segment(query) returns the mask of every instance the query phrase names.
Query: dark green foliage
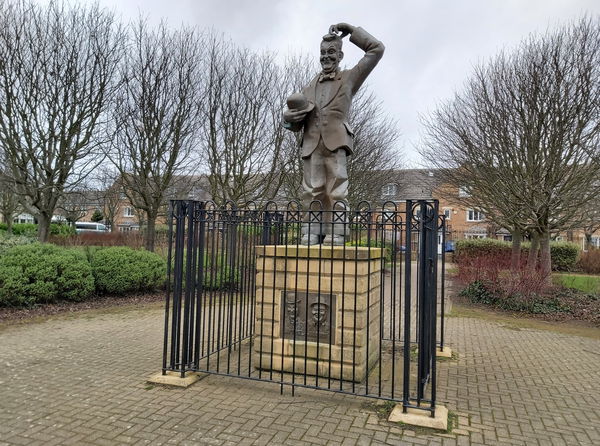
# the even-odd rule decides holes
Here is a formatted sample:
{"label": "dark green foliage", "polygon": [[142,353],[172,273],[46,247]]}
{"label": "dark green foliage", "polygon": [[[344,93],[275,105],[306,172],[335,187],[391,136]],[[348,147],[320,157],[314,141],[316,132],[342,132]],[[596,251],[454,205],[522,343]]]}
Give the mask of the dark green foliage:
{"label": "dark green foliage", "polygon": [[579,246],[573,243],[563,242],[553,242],[551,245],[551,256],[553,269],[560,271],[570,271],[574,269],[578,260],[580,252]]}
{"label": "dark green foliage", "polygon": [[455,245],[455,258],[457,261],[462,257],[475,257],[508,253],[510,254],[511,247],[510,243],[498,240],[485,238],[486,239],[470,239],[458,240]]}
{"label": "dark green foliage", "polygon": [[98,292],[119,294],[124,292],[151,290],[163,286],[166,275],[166,263],[159,255],[143,250],[135,250],[125,247],[109,247],[92,253],[91,262],[93,273],[96,280],[96,288]]}
{"label": "dark green foliage", "polygon": [[91,221],[94,222],[99,222],[103,220],[104,218],[104,217],[102,213],[99,209],[96,209],[92,215],[91,217]]}
{"label": "dark green foliage", "polygon": [[94,292],[94,280],[90,266],[83,254],[74,250],[47,244],[34,243],[21,246],[16,246],[6,251],[0,258],[0,305],[8,306],[29,305],[38,303],[51,302],[61,299],[76,301],[84,300]]}
{"label": "dark green foliage", "polygon": [[66,224],[63,224],[51,223],[50,228],[50,235],[61,236],[66,236],[75,235],[76,231],[74,227],[70,225]]}
{"label": "dark green foliage", "polygon": [[[28,237],[35,237],[37,234],[37,224],[27,223],[15,223],[12,227],[12,231],[13,235],[20,235]],[[58,223],[50,223],[50,234],[53,235],[65,236],[77,234],[75,230],[72,226],[66,224]],[[0,232],[3,232],[7,230],[7,227],[5,223],[0,223]]]}
{"label": "dark green foliage", "polygon": [[492,291],[481,281],[474,281],[466,286],[460,293],[460,296],[468,298],[470,301],[475,303],[492,304],[496,303],[497,299]]}
{"label": "dark green foliage", "polygon": [[546,294],[540,294],[530,293],[526,295],[517,292],[511,293],[506,293],[500,289],[496,289],[492,284],[487,284],[482,281],[474,281],[466,286],[460,293],[460,296],[464,297],[475,303],[490,305],[494,306],[503,310],[529,313],[536,314],[567,313],[572,311],[569,305],[561,299],[560,290],[554,290]]}
{"label": "dark green foliage", "polygon": [[[32,237],[35,237],[37,233],[37,225],[28,223],[15,223],[12,227],[12,233],[15,235],[20,235]],[[4,231],[8,230],[6,224],[2,223],[0,226],[0,230]]]}
{"label": "dark green foliage", "polygon": [[223,256],[219,256],[210,257],[210,256],[204,258],[204,277],[203,284],[206,289],[219,290],[234,290],[238,288],[240,281],[240,274],[238,268],[235,267],[232,269],[227,259]]}
{"label": "dark green foliage", "polygon": [[[510,256],[512,248],[512,243],[493,239],[476,239],[466,240],[458,240],[455,245],[455,261],[459,262],[465,259],[486,256]],[[572,271],[575,267],[580,254],[579,246],[573,243],[563,242],[551,242],[550,246],[552,263],[552,269],[560,271]],[[521,248],[522,257],[526,257],[529,251],[530,243],[522,243]]]}

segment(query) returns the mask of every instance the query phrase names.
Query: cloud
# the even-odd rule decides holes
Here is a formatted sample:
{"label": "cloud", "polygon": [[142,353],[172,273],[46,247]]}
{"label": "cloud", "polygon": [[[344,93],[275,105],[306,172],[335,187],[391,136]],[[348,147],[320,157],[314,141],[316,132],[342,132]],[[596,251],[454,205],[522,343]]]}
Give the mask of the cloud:
{"label": "cloud", "polygon": [[[386,44],[386,54],[368,80],[369,85],[384,102],[384,106],[399,122],[404,138],[405,152],[414,163],[419,161],[418,152],[412,148],[419,143],[419,114],[432,110],[441,101],[450,98],[472,71],[472,65],[490,58],[501,49],[513,47],[531,32],[540,32],[588,13],[600,14],[600,2],[596,0],[389,0],[336,0],[324,1],[297,0],[293,1],[277,0],[205,0],[201,1],[185,0],[100,0],[101,4],[106,5],[122,14],[124,18],[135,18],[141,10],[153,23],[164,17],[174,26],[184,23],[213,28],[228,35],[238,44],[257,50],[276,50],[282,58],[289,52],[303,52],[318,55],[318,47],[322,36],[331,24],[342,21],[361,26]],[[346,42],[344,50],[346,54],[345,63],[352,64],[361,57],[361,51]]]}

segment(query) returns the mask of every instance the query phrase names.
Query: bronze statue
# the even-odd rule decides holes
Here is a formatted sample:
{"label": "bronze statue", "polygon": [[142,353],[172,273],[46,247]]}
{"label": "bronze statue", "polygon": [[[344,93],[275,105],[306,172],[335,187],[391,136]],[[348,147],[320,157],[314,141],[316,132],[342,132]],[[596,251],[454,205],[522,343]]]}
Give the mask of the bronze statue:
{"label": "bronze statue", "polygon": [[[331,26],[328,34],[324,36],[320,48],[320,62],[323,70],[299,93],[292,94],[287,101],[288,109],[283,113],[284,126],[292,131],[304,130],[300,153],[303,161],[303,203],[307,210],[314,199],[320,201],[324,211],[332,211],[337,203],[345,203],[348,190],[348,178],[346,164],[347,156],[352,155],[354,135],[347,119],[353,97],[384,54],[384,45],[360,27],[355,27],[346,23]],[[326,217],[320,230],[321,225],[310,226],[307,220],[303,226],[302,244],[325,244],[342,245],[344,241],[344,224],[330,224],[331,212],[325,212]],[[349,33],[351,42],[366,52],[363,58],[350,70],[339,70],[339,64],[343,57],[342,40]]]}

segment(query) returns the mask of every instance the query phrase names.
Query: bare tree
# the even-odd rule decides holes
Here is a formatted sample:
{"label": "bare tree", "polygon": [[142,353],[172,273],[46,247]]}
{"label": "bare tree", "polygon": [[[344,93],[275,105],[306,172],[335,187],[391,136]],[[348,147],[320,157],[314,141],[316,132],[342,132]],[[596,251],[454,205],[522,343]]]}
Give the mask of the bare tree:
{"label": "bare tree", "polygon": [[93,207],[95,203],[91,202],[90,198],[90,190],[85,187],[69,190],[68,190],[63,193],[57,204],[57,208],[68,223],[74,226],[76,222],[80,220],[86,216],[90,207]]}
{"label": "bare tree", "polygon": [[541,36],[533,35],[524,41],[515,52],[501,54],[489,63],[478,67],[467,83],[464,90],[430,116],[427,126],[427,140],[424,156],[435,166],[441,168],[450,183],[467,191],[466,200],[483,211],[492,220],[513,232],[513,237],[527,231],[532,237],[531,262],[537,259],[537,242],[541,251],[541,269],[549,277],[551,266],[549,241],[551,233],[571,228],[579,223],[574,218],[599,190],[594,185],[600,173],[599,154],[600,120],[600,23],[597,19],[586,18]]}
{"label": "bare tree", "polygon": [[0,3],[0,122],[0,143],[4,147],[8,164],[6,173],[14,187],[14,191],[24,209],[35,216],[38,222],[38,236],[41,241],[47,240],[50,221],[59,200],[65,190],[76,187],[99,161],[99,139],[106,103],[114,88],[113,77],[121,52],[122,33],[112,14],[96,6],[69,5],[52,1],[46,6],[40,6],[28,0]]}
{"label": "bare tree", "polygon": [[392,172],[402,167],[402,155],[397,145],[400,134],[396,121],[386,114],[381,101],[367,88],[363,87],[355,96],[349,118],[349,122],[355,133],[354,152],[348,159],[349,194],[348,201],[351,206],[356,206],[359,202],[364,201],[375,203],[380,201],[382,188],[388,183]]}
{"label": "bare tree", "polygon": [[108,168],[98,169],[95,179],[98,184],[98,189],[94,191],[95,198],[104,217],[105,224],[110,227],[111,232],[115,232],[117,228],[115,221],[122,199],[123,191],[118,172]]}
{"label": "bare tree", "polygon": [[230,200],[239,203],[250,201],[262,201],[273,197],[282,181],[279,164],[282,146],[287,140],[280,129],[282,104],[281,90],[278,86],[280,71],[271,54],[257,54],[237,46],[215,33],[207,39],[208,55],[206,63],[205,96],[203,115],[201,154],[208,166],[212,198],[219,202]]}
{"label": "bare tree", "polygon": [[109,156],[119,172],[123,191],[140,215],[141,220],[146,224],[145,248],[154,251],[155,230],[156,218],[164,210],[166,189],[173,186],[176,174],[188,172],[195,167],[192,151],[197,142],[197,136],[200,123],[200,107],[202,87],[201,42],[197,31],[185,28],[171,32],[164,23],[152,30],[141,19],[131,31],[127,55],[123,60],[120,69],[121,85],[112,104],[114,123],[112,146]]}

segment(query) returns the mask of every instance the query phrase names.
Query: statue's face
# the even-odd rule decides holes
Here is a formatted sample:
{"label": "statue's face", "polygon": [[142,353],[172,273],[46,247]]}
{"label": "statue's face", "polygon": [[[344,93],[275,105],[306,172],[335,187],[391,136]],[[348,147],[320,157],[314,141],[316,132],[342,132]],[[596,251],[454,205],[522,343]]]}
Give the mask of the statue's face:
{"label": "statue's face", "polygon": [[335,41],[328,42],[326,41],[322,41],[320,49],[320,61],[323,73],[330,73],[336,71],[343,56],[340,45]]}

